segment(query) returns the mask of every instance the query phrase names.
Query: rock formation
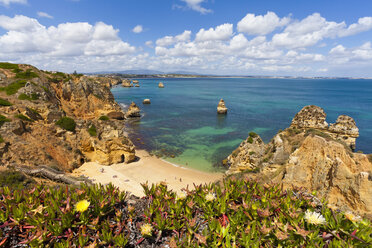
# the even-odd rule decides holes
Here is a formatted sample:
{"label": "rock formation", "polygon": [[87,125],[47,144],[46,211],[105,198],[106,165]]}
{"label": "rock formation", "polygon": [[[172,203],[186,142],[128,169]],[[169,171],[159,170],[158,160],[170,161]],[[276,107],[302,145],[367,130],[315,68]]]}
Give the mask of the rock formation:
{"label": "rock formation", "polygon": [[161,81],[158,85],[159,88],[164,88],[164,85]]}
{"label": "rock formation", "polygon": [[226,114],[228,109],[226,108],[225,103],[223,99],[221,99],[218,104],[217,109],[217,113],[220,114]]}
{"label": "rock formation", "polygon": [[[124,114],[119,106],[115,101],[109,87],[119,83],[120,79],[105,77],[90,77],[40,71],[36,68],[28,65],[18,65],[20,71],[28,70],[34,73],[14,94],[8,96],[4,91],[0,91],[0,97],[11,102],[13,106],[0,106],[0,114],[10,120],[0,126],[0,134],[4,141],[0,145],[0,164],[4,166],[37,166],[41,165],[58,167],[60,170],[69,171],[88,161],[104,162],[106,165],[122,161],[122,155],[124,155],[124,162],[132,162],[135,157],[135,150],[133,145],[123,133],[124,123]],[[0,69],[0,74],[5,75],[0,82],[0,87],[7,87],[18,80],[12,70]],[[67,131],[65,126],[60,126],[56,124],[63,117],[70,117],[75,124],[75,130]],[[102,122],[97,119],[104,114],[112,119]],[[21,100],[17,98],[23,94],[27,95],[31,100]],[[87,149],[87,139],[92,148]]]}
{"label": "rock formation", "polygon": [[140,85],[139,84],[135,84],[135,87],[140,87]]}
{"label": "rock formation", "polygon": [[133,87],[133,85],[129,79],[124,79],[122,82],[122,87]]}
{"label": "rock formation", "polygon": [[150,99],[144,99],[143,102],[143,104],[151,104],[151,103]]}
{"label": "rock formation", "polygon": [[132,102],[127,111],[125,115],[127,118],[131,118],[140,117],[140,108],[133,102]]}
{"label": "rock formation", "polygon": [[139,81],[137,80],[133,80],[133,84],[139,84]]}
{"label": "rock formation", "polygon": [[310,192],[317,191],[320,198],[324,197],[331,206],[343,210],[351,210],[372,217],[372,163],[365,154],[353,153],[350,147],[352,143],[358,137],[359,133],[354,120],[350,117],[342,115],[338,118],[335,124],[328,125],[325,120],[326,115],[322,109],[314,105],[304,107],[294,118],[290,127],[278,133],[268,144],[264,144],[259,136],[253,133],[225,160],[230,167],[226,174],[233,174],[238,172],[245,171],[252,177],[263,182],[273,182],[282,184],[283,188],[304,188]]}

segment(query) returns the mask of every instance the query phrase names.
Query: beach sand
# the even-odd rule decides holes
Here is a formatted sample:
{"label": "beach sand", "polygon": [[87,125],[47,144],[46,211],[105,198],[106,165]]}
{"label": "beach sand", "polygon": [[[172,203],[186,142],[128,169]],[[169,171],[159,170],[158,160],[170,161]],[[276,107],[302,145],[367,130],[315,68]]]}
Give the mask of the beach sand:
{"label": "beach sand", "polygon": [[140,158],[138,161],[127,164],[122,163],[109,166],[105,166],[94,162],[89,162],[84,164],[73,172],[73,176],[78,176],[83,175],[88,177],[95,183],[107,184],[111,182],[122,190],[127,191],[135,195],[140,197],[144,196],[143,189],[140,183],[144,183],[148,182],[150,186],[153,183],[166,182],[169,189],[179,192],[188,185],[190,190],[194,187],[193,184],[199,185],[216,181],[223,178],[223,173],[211,173],[203,172],[187,168],[179,167],[173,165],[156,157],[152,156],[145,150],[136,150],[136,156]]}

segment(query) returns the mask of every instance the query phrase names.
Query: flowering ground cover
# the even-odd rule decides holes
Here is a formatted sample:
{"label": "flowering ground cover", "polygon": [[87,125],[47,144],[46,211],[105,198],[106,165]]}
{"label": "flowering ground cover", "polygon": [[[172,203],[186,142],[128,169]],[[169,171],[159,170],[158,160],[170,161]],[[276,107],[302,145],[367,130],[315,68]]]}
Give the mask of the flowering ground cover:
{"label": "flowering ground cover", "polygon": [[180,195],[167,189],[166,184],[152,185],[143,185],[146,196],[140,199],[130,196],[111,185],[82,186],[78,188],[37,186],[30,189],[18,189],[12,190],[6,187],[0,188],[0,247],[341,247],[372,247],[372,227],[370,222],[352,214],[331,210],[324,204],[319,204],[309,195],[297,192],[279,190],[278,186],[261,185],[254,181],[226,179],[223,183],[198,186],[193,190],[185,189]]}

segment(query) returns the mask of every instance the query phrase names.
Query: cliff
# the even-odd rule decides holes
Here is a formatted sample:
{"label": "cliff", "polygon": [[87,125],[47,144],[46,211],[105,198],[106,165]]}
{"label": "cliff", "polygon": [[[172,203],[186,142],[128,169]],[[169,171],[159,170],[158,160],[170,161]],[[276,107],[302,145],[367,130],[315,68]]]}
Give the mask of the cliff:
{"label": "cliff", "polygon": [[135,158],[134,144],[124,135],[124,114],[119,106],[115,101],[109,87],[120,84],[120,80],[113,78],[89,77],[58,72],[54,73],[40,70],[29,65],[19,65],[4,63],[0,63],[0,116],[4,121],[0,121],[0,133],[2,142],[0,144],[0,165],[13,165],[17,166],[21,165],[34,166],[44,165],[61,169],[65,171],[69,171],[88,161],[95,161],[107,165],[120,162],[132,162]]}
{"label": "cliff", "polygon": [[343,115],[339,116],[335,124],[328,125],[324,111],[319,107],[312,105],[303,108],[293,119],[290,127],[276,134],[268,144],[264,144],[259,136],[253,133],[244,141],[240,145],[226,160],[229,167],[227,174],[233,174],[245,171],[253,178],[266,182],[280,183],[284,189],[291,188],[303,188],[311,192],[316,191],[318,196],[327,200],[330,206],[344,210],[353,210],[361,214],[366,214],[372,217],[372,164],[367,155],[353,152],[356,138],[360,135],[354,120],[350,117]]}

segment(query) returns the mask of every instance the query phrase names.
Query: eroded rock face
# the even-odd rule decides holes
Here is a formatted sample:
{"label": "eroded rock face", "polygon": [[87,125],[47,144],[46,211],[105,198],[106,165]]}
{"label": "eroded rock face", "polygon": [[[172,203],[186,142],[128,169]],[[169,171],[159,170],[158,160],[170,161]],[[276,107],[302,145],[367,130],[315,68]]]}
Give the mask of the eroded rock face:
{"label": "eroded rock face", "polygon": [[109,118],[119,120],[124,120],[124,118],[125,118],[123,113],[120,111],[111,111],[113,112],[109,112],[107,115]]}
{"label": "eroded rock face", "polygon": [[223,99],[221,99],[218,104],[217,109],[217,113],[220,114],[226,114],[228,109],[227,108],[225,105],[225,103]]}
{"label": "eroded rock face", "polygon": [[133,84],[130,83],[132,82],[128,79],[126,79],[122,81],[122,87],[125,87],[130,88],[128,87],[133,87]]}
{"label": "eroded rock face", "polygon": [[151,103],[150,99],[144,99],[143,102],[143,104],[151,104]]}
{"label": "eroded rock face", "polygon": [[372,172],[372,165],[368,160],[366,156],[362,154],[351,157],[351,154],[346,151],[343,145],[334,141],[330,141],[318,136],[308,136],[304,141],[299,149],[296,150],[291,156],[285,170],[282,182],[285,188],[298,187],[304,187],[310,191],[317,191],[320,197],[325,197],[329,203],[343,210],[354,209],[364,213],[372,213],[372,181],[368,179],[368,176],[361,176]]}
{"label": "eroded rock face", "polygon": [[133,102],[132,102],[127,111],[125,115],[127,118],[131,118],[140,117],[140,108]]}
{"label": "eroded rock face", "polygon": [[158,85],[159,88],[164,88],[164,85],[161,81]]}
{"label": "eroded rock face", "polygon": [[355,149],[356,143],[356,138],[359,137],[359,130],[353,118],[350,117],[345,115],[340,115],[334,124],[330,124],[329,128],[330,134],[331,136],[344,142],[353,150]]}
{"label": "eroded rock face", "polygon": [[328,129],[328,124],[326,121],[326,115],[323,109],[317,106],[313,105],[309,105],[304,107],[301,111],[296,114],[292,121],[291,126],[291,127],[302,128]]}
{"label": "eroded rock face", "polygon": [[232,154],[227,157],[227,163],[229,167],[227,174],[232,174],[247,170],[252,170],[256,169],[263,158],[264,153],[266,148],[266,146],[262,140],[259,135],[250,135],[246,140],[242,142],[238,148],[232,152]]}

